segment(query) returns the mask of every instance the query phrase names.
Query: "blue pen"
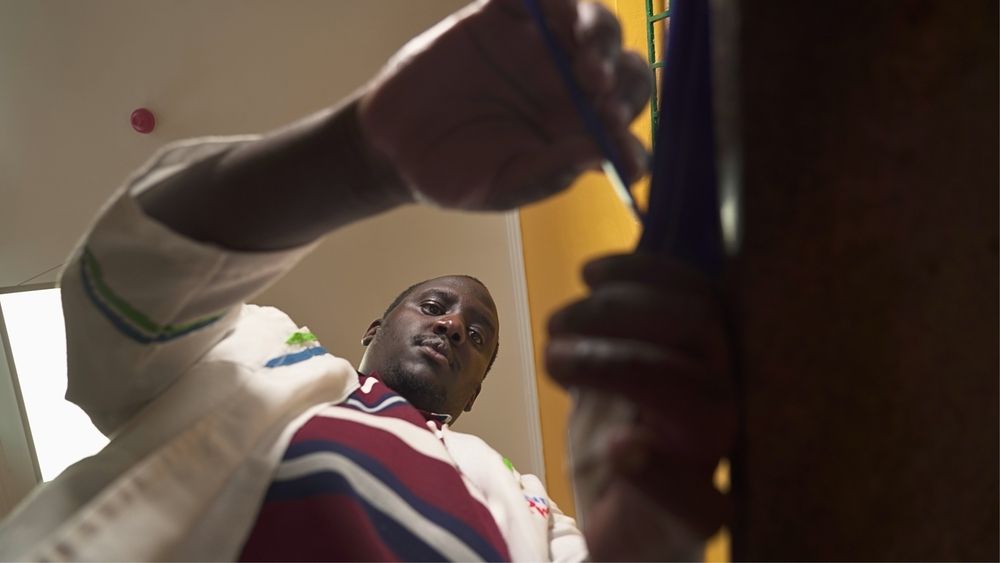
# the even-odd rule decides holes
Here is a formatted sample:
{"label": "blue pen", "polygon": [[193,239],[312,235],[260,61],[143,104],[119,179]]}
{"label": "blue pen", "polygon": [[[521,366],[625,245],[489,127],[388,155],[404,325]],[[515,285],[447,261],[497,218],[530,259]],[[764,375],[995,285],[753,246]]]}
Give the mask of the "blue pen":
{"label": "blue pen", "polygon": [[602,167],[617,195],[641,223],[642,215],[625,181],[624,169],[616,151],[593,108],[589,104],[575,79],[567,56],[560,46],[547,24],[537,0],[525,0],[525,5],[537,24],[541,35],[549,51],[553,61],[588,132],[595,141],[605,158]]}

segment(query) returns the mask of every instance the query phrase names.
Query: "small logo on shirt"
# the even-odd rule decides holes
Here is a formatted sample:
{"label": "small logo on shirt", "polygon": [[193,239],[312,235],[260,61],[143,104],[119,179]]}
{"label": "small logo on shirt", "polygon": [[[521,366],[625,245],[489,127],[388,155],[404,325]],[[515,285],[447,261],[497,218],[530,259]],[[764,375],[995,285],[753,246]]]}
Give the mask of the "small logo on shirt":
{"label": "small logo on shirt", "polygon": [[547,500],[542,497],[524,495],[529,504],[529,508],[535,510],[538,514],[544,518],[548,517],[550,510]]}

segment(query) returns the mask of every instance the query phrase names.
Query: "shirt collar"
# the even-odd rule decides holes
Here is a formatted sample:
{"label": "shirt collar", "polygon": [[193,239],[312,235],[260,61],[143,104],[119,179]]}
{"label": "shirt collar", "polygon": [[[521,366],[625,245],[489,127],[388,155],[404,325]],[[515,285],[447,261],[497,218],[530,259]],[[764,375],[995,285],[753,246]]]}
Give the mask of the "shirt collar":
{"label": "shirt collar", "polygon": [[[439,428],[442,426],[450,423],[453,417],[449,414],[443,413],[438,413],[416,409],[425,419],[436,423]],[[373,377],[381,381],[381,378],[378,372],[373,371],[369,374],[365,374],[359,371],[355,370],[358,374],[359,380],[363,382],[365,377]],[[407,400],[407,404],[412,404]]]}
{"label": "shirt collar", "polygon": [[450,423],[453,417],[449,414],[441,413],[436,413],[417,409],[426,420],[432,421],[437,423],[439,427]]}

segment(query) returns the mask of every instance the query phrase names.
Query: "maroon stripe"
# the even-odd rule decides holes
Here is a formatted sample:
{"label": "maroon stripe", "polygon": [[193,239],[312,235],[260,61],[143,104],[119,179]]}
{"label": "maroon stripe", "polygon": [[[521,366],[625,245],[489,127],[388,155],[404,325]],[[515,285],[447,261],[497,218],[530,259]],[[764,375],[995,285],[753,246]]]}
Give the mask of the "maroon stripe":
{"label": "maroon stripe", "polygon": [[308,421],[296,434],[296,442],[307,440],[319,440],[336,442],[370,456],[384,466],[410,491],[422,500],[461,520],[492,545],[498,553],[507,553],[506,545],[492,516],[484,505],[471,496],[465,486],[457,469],[449,464],[426,456],[413,449],[410,445],[391,433],[356,422],[318,416]]}
{"label": "maroon stripe", "polygon": [[400,557],[384,544],[355,497],[339,495],[328,495],[296,500],[267,502],[260,511],[256,523],[240,556],[240,561],[399,561]]}

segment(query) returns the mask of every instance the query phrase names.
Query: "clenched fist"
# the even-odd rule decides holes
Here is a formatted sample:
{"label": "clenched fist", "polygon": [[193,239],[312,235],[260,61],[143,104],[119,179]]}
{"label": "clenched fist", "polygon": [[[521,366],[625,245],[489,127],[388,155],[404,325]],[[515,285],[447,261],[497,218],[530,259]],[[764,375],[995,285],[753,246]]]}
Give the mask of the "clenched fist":
{"label": "clenched fist", "polygon": [[[472,210],[504,210],[530,203],[563,190],[583,171],[598,168],[603,158],[594,140],[588,135],[537,27],[521,0],[496,0],[474,3],[408,43],[368,86],[360,101],[360,116],[363,133],[375,150],[391,161],[415,199],[445,207]],[[642,56],[622,50],[620,26],[614,16],[602,5],[564,0],[540,0],[548,24],[569,57],[576,80],[622,156],[626,174],[634,180],[644,172],[645,150],[627,128],[649,99],[652,76]]]}

